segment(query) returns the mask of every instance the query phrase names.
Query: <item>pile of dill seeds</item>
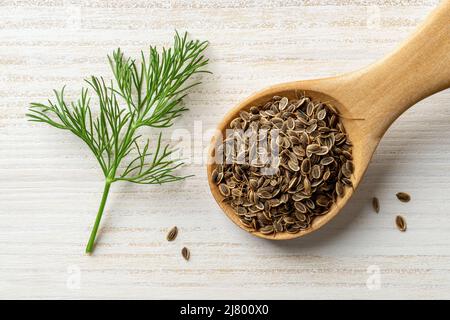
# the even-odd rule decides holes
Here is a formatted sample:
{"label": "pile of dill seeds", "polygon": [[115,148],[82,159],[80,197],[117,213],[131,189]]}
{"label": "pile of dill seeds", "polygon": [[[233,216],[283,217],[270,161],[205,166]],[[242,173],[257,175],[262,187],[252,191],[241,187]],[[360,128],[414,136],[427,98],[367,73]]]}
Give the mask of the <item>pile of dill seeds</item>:
{"label": "pile of dill seeds", "polygon": [[[344,127],[336,110],[330,105],[315,101],[308,97],[290,100],[286,97],[276,96],[263,105],[251,107],[249,111],[241,111],[238,117],[231,121],[229,127],[234,132],[227,135],[222,145],[217,149],[224,159],[223,164],[217,164],[212,174],[213,181],[217,184],[224,201],[232,207],[244,226],[251,231],[258,231],[266,235],[285,232],[296,233],[309,228],[315,217],[326,214],[339,197],[344,197],[346,187],[352,187],[351,176],[354,170],[352,159],[352,145],[347,136]],[[262,148],[258,139],[246,139],[249,135],[266,130],[270,131],[276,129],[279,134],[275,137],[269,134],[265,137],[267,141],[266,146]],[[230,141],[240,141],[239,148],[232,144],[230,148],[226,147]],[[267,157],[271,150],[278,150],[276,157]],[[277,168],[268,175],[263,169]]]}

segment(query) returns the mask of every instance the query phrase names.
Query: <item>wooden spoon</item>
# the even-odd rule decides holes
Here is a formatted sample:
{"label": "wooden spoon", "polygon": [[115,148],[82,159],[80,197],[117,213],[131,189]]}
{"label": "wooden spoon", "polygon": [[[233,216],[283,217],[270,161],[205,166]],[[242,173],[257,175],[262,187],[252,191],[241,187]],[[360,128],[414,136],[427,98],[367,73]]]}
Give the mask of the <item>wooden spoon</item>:
{"label": "wooden spoon", "polygon": [[[223,135],[231,120],[238,116],[240,110],[247,110],[252,106],[258,106],[268,101],[275,95],[295,98],[302,92],[316,100],[332,104],[345,119],[342,120],[350,140],[353,144],[353,153],[355,169],[352,181],[356,189],[359,184],[368,166],[374,152],[382,137],[391,124],[410,107],[421,100],[435,93],[450,87],[450,0],[445,0],[440,5],[405,43],[394,52],[383,59],[359,71],[329,78],[285,83],[269,87],[251,96],[232,109],[218,125],[218,129]],[[264,235],[259,232],[252,231],[242,225],[238,217],[230,206],[222,202],[223,198],[218,189],[217,185],[212,182],[212,172],[215,166],[214,157],[215,138],[212,138],[207,169],[209,183],[211,191],[216,201],[226,214],[234,223],[258,237],[275,240],[293,239],[310,233],[320,228],[337,215],[355,191],[347,188],[345,196],[337,201],[327,214],[315,218],[309,228],[296,234],[280,233],[273,235]]]}

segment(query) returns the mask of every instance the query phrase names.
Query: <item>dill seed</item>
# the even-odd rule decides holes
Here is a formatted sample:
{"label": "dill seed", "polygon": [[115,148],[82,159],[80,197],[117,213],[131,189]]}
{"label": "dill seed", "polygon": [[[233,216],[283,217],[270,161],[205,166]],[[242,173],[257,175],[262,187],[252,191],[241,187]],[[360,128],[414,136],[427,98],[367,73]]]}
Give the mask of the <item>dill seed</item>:
{"label": "dill seed", "polygon": [[380,208],[379,201],[377,197],[373,197],[372,202],[372,206],[375,212],[378,213],[379,213]]}
{"label": "dill seed", "polygon": [[190,259],[190,250],[188,248],[184,247],[183,247],[181,251],[181,253],[184,259],[187,261]]}
{"label": "dill seed", "polygon": [[178,228],[175,226],[172,228],[171,228],[166,237],[167,241],[171,241],[175,240],[175,239],[177,236],[178,232]]}
{"label": "dill seed", "polygon": [[229,186],[226,186],[228,185],[222,183],[222,184],[219,185],[219,190],[223,196],[229,196],[230,194],[230,190]]}
{"label": "dill seed", "polygon": [[398,192],[396,195],[398,199],[402,202],[409,202],[411,198],[409,194],[404,192]]}
{"label": "dill seed", "polygon": [[[352,186],[351,178],[355,169],[352,160],[352,145],[348,138],[338,113],[332,106],[304,97],[297,99],[276,96],[262,105],[252,107],[248,111],[241,111],[237,117],[231,121],[223,144],[218,147],[224,156],[224,164],[219,164],[214,168],[211,179],[216,183],[225,203],[231,207],[242,223],[250,231],[258,231],[266,236],[282,232],[295,233],[309,228],[315,217],[326,214],[336,201],[345,195],[345,189]],[[264,153],[269,150],[279,150],[272,160]],[[270,135],[271,130],[276,130],[280,133],[275,138]],[[276,169],[270,174],[264,174],[262,169]],[[261,147],[262,140],[266,143],[267,148]],[[261,138],[261,132],[266,132],[265,137]],[[254,132],[258,138],[252,140]]]}
{"label": "dill seed", "polygon": [[399,214],[396,218],[395,222],[397,227],[400,231],[405,232],[407,228],[407,225],[405,219],[401,216]]}

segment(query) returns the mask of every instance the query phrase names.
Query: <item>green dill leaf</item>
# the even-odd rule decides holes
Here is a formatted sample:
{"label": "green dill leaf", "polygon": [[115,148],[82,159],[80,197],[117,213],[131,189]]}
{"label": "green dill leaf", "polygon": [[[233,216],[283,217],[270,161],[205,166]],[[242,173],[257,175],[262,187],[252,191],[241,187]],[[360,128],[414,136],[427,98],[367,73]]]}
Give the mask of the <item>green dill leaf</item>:
{"label": "green dill leaf", "polygon": [[92,76],[85,80],[87,87],[82,88],[80,96],[75,102],[67,102],[65,98],[65,86],[60,90],[54,90],[54,99],[43,103],[31,103],[27,114],[29,121],[45,123],[59,129],[70,131],[82,140],[87,145],[98,162],[105,177],[105,186],[103,196],[93,229],[86,249],[86,253],[91,253],[111,184],[116,181],[125,181],[141,184],[159,184],[183,180],[188,176],[177,176],[174,171],[183,164],[180,160],[171,159],[174,151],[167,145],[162,147],[162,136],[160,132],[153,152],[149,139],[143,144],[139,142],[141,136],[137,131],[142,127],[165,128],[170,127],[176,118],[180,117],[187,109],[181,104],[190,89],[200,84],[200,82],[185,84],[193,75],[207,72],[205,68],[209,60],[203,55],[209,42],[187,39],[187,33],[181,35],[177,32],[174,38],[174,47],[160,51],[156,47],[150,46],[147,52],[141,51],[140,60],[127,58],[120,48],[107,57],[114,79],[108,82],[102,77]]}

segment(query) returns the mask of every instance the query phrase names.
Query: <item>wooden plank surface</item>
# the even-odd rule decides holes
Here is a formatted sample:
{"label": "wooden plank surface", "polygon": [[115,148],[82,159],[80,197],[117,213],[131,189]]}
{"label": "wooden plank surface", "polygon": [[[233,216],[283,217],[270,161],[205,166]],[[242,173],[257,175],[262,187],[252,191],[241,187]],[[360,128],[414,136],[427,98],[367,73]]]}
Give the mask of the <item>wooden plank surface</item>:
{"label": "wooden plank surface", "polygon": [[[51,128],[26,122],[24,115],[29,102],[46,100],[54,89],[66,84],[72,97],[79,91],[83,78],[92,74],[110,76],[104,57],[119,45],[127,54],[134,55],[150,44],[170,45],[174,30],[188,30],[192,37],[210,40],[211,75],[203,76],[204,84],[193,91],[186,101],[189,111],[166,136],[178,129],[187,129],[198,155],[207,145],[210,131],[229,108],[251,93],[273,83],[332,75],[359,68],[385,55],[407,36],[438,2],[433,0],[390,0],[368,1],[351,0],[287,1],[177,1],[124,1],[0,0],[0,298],[274,298],[303,299],[342,298],[450,298],[450,91],[442,92],[420,103],[400,117],[384,137],[362,184],[348,206],[335,220],[315,234],[290,242],[276,243],[254,238],[234,226],[221,212],[209,193],[204,165],[198,157],[181,171],[196,176],[182,183],[159,186],[113,184],[95,254],[89,257],[83,254],[102,191],[102,174],[85,146],[72,136]],[[405,234],[394,228],[394,218],[399,212],[406,216],[409,228]],[[165,241],[166,231],[174,225],[180,228],[179,236],[173,244]],[[397,191],[408,191],[412,197],[411,203],[401,203],[394,197]],[[375,195],[380,199],[381,213],[372,213],[370,202]],[[191,249],[191,261],[185,262],[179,253],[184,245]]]}

